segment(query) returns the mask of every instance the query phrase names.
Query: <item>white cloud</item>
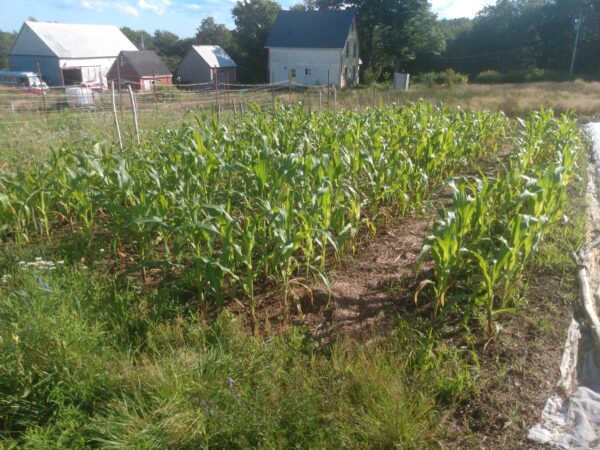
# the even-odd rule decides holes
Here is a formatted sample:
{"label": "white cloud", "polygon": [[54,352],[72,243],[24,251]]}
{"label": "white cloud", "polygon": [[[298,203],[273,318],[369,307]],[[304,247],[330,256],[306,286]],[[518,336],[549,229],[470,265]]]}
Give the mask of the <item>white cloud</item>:
{"label": "white cloud", "polygon": [[159,15],[164,14],[173,1],[171,0],[139,0],[137,5],[140,9],[147,10],[151,11]]}
{"label": "white cloud", "polygon": [[126,14],[128,14],[135,17],[139,17],[139,11],[134,7],[128,4],[124,3],[116,3],[115,6],[116,9]]}
{"label": "white cloud", "polygon": [[102,12],[108,6],[106,1],[98,0],[82,0],[80,3],[83,8],[88,9],[99,12]]}
{"label": "white cloud", "polygon": [[98,12],[111,11],[113,10],[137,17],[140,15],[137,9],[128,3],[119,1],[99,0],[81,0],[80,4],[83,8]]}
{"label": "white cloud", "polygon": [[202,9],[202,6],[198,4],[184,4],[183,7],[187,9],[197,11]]}
{"label": "white cloud", "polygon": [[486,6],[494,3],[494,0],[430,0],[434,12],[438,13],[439,16],[443,18],[473,17],[482,9]]}

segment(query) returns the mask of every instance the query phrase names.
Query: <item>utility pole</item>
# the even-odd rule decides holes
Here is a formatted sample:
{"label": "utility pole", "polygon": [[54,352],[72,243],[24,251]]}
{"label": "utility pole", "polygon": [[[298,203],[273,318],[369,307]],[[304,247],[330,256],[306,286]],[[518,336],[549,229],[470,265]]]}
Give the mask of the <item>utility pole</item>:
{"label": "utility pole", "polygon": [[572,74],[573,73],[576,55],[579,38],[580,34],[581,26],[583,22],[584,18],[584,14],[580,14],[580,16],[576,19],[575,20],[575,30],[576,32],[575,41],[573,49],[570,67],[570,72],[568,73]]}

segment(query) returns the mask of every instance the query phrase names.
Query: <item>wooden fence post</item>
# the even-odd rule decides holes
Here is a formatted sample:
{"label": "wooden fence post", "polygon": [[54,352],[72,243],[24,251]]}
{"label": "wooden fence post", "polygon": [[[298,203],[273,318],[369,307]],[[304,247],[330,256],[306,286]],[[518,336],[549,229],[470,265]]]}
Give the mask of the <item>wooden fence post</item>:
{"label": "wooden fence post", "polygon": [[111,81],[112,101],[112,106],[115,125],[117,133],[118,141],[120,149],[123,150],[123,146],[121,134],[119,126],[117,113],[115,97],[114,86],[114,81],[115,80]]}
{"label": "wooden fence post", "polygon": [[136,135],[136,139],[138,146],[140,143],[140,136],[139,132],[138,123],[137,109],[134,94],[130,84],[129,83],[128,87],[130,98],[133,114],[134,127]]}

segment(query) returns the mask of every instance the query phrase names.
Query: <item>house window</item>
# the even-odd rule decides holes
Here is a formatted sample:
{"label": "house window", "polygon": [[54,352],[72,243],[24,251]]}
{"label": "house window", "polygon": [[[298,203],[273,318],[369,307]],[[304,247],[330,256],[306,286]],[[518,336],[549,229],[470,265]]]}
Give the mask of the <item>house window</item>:
{"label": "house window", "polygon": [[348,68],[346,65],[344,68],[344,80],[347,80],[348,78]]}
{"label": "house window", "polygon": [[311,76],[312,74],[312,69],[310,67],[306,67],[304,72],[307,77]]}
{"label": "house window", "polygon": [[295,78],[296,76],[296,69],[291,69],[290,72],[290,76],[291,78]]}
{"label": "house window", "polygon": [[354,42],[353,51],[353,57],[356,57],[357,55],[357,44],[358,43]]}

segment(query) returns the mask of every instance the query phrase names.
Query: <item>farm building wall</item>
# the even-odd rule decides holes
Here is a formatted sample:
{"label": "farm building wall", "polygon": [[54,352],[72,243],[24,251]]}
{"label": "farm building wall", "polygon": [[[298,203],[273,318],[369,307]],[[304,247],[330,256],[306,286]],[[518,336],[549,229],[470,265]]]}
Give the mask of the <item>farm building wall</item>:
{"label": "farm building wall", "polygon": [[153,81],[156,86],[161,85],[172,85],[172,77],[171,75],[165,76],[145,77],[139,78],[138,80],[139,86],[131,86],[142,91],[151,91],[153,88]]}
{"label": "farm building wall", "polygon": [[358,85],[359,79],[359,43],[356,23],[354,20],[344,47],[341,54],[342,58],[341,59],[341,77],[342,87]]}
{"label": "farm building wall", "polygon": [[109,70],[116,58],[116,57],[92,58],[62,59],[61,58],[60,63],[61,70],[72,68],[81,68],[83,82],[98,82],[102,81],[103,85],[106,86],[106,77]]}
{"label": "farm building wall", "polygon": [[90,58],[60,59],[54,56],[16,55],[9,55],[9,65],[12,70],[38,72],[37,65],[39,63],[43,79],[49,86],[59,86],[63,85],[63,76],[61,71],[65,69],[81,69],[81,81],[93,83],[102,81],[106,86],[106,75],[110,67],[114,61],[116,57],[98,58]]}
{"label": "farm building wall", "polygon": [[211,82],[212,78],[211,69],[201,56],[196,51],[190,51],[184,58],[179,67],[178,74],[180,79],[179,81],[184,84],[194,84]]}
{"label": "farm building wall", "polygon": [[341,79],[341,49],[335,49],[290,48],[269,48],[269,75],[271,83],[275,83],[287,81],[289,77],[289,71],[295,69],[296,76],[292,79],[296,84],[317,85],[327,85],[328,83],[339,87]]}
{"label": "farm building wall", "polygon": [[19,71],[28,71],[37,73],[38,71],[37,64],[39,64],[43,80],[50,86],[58,86],[62,85],[61,70],[59,66],[59,60],[54,56],[9,55],[8,58],[10,70]]}

